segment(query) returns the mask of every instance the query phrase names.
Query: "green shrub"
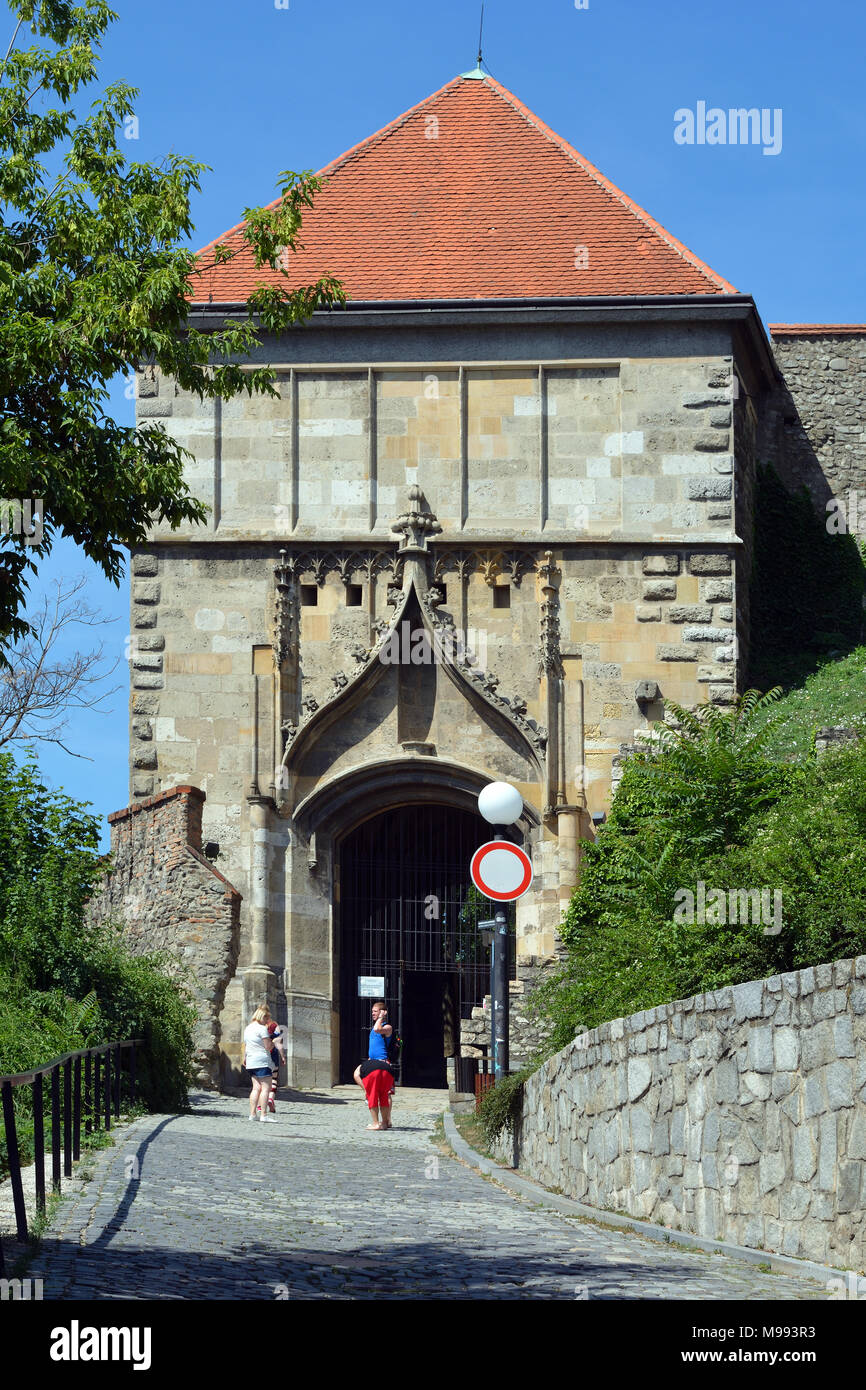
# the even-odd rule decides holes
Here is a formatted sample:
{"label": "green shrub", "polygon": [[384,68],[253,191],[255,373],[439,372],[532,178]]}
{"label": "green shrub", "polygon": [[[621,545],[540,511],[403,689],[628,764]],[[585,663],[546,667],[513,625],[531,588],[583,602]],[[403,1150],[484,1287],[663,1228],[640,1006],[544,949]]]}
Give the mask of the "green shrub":
{"label": "green shrub", "polygon": [[[168,956],[134,956],[116,924],[95,924],[86,920],[85,905],[108,865],[99,852],[98,820],[87,807],[43,786],[32,758],[17,766],[9,753],[0,752],[0,1074],[23,1072],[65,1053],[101,1043],[136,1037],[144,1040],[136,1060],[139,1097],[152,1109],[183,1109],[191,1074],[195,1014],[191,993]],[[21,1115],[24,1146],[31,1103],[29,1087],[16,1088],[16,1113]]]}
{"label": "green shrub", "polygon": [[[773,734],[765,702],[749,696],[731,713],[716,711],[684,720],[682,730],[628,763],[609,820],[586,854],[582,875],[561,928],[569,952],[564,966],[537,991],[529,1007],[553,1022],[552,1046],[564,1047],[580,1029],[676,999],[756,978],[866,952],[866,740],[844,747],[818,760],[785,765],[767,756],[764,747]],[[721,922],[684,920],[682,889],[694,893],[699,881],[710,888],[780,891],[782,922]],[[753,726],[760,721],[764,732],[755,737]]]}
{"label": "green shrub", "polygon": [[517,1072],[510,1073],[485,1092],[480,1109],[480,1118],[486,1142],[489,1148],[505,1133],[513,1133],[521,1117],[525,1082],[538,1066],[539,1062],[533,1062]]}

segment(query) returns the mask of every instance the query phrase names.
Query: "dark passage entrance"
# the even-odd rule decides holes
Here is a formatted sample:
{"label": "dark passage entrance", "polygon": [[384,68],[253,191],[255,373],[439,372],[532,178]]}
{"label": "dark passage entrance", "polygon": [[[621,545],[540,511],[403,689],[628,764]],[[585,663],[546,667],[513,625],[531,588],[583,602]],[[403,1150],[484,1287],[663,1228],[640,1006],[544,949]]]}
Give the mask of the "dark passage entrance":
{"label": "dark passage entrance", "polygon": [[350,1081],[357,1062],[366,1056],[372,999],[358,996],[358,977],[384,977],[390,1021],[395,1022],[404,1040],[401,1083],[410,1086],[444,1087],[447,1083],[446,1058],[459,1053],[459,1022],[489,991],[489,952],[481,940],[476,921],[491,914],[491,904],[472,887],[468,869],[473,850],[490,837],[490,828],[480,816],[448,807],[424,805],[392,809],[364,823],[347,837],[340,850],[338,970],[342,1082]]}

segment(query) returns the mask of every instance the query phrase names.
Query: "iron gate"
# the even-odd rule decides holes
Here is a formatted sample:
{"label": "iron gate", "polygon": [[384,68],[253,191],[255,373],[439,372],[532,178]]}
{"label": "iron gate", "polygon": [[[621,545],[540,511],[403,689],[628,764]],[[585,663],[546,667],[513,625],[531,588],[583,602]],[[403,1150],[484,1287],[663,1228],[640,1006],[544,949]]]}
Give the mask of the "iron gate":
{"label": "iron gate", "polygon": [[460,1056],[460,1023],[489,991],[489,948],[482,942],[477,922],[493,914],[492,904],[472,887],[468,868],[473,851],[490,836],[490,827],[476,814],[438,805],[406,806],[382,813],[361,825],[345,839],[340,852],[338,966],[342,1081],[350,1081],[358,1061],[367,1054],[371,999],[358,996],[358,976],[384,976],[389,1016],[404,1038],[401,1081],[408,1085],[445,1086],[446,1077],[445,1055]]}

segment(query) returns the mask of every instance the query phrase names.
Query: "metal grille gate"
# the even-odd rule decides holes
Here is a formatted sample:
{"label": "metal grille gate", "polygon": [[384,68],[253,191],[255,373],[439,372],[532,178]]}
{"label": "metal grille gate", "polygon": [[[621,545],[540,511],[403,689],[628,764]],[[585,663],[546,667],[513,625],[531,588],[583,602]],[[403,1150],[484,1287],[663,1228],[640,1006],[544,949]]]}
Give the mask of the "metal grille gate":
{"label": "metal grille gate", "polygon": [[358,997],[358,975],[383,976],[390,1018],[404,1039],[401,1081],[407,1085],[446,1086],[446,1055],[459,1056],[459,1023],[489,991],[489,949],[482,943],[476,922],[491,914],[491,904],[470,885],[469,864],[473,851],[490,836],[490,828],[478,815],[439,805],[397,807],[364,823],[346,838],[340,852],[338,957],[341,1054],[341,1081],[350,1081],[358,1061],[367,1054],[371,999]]}

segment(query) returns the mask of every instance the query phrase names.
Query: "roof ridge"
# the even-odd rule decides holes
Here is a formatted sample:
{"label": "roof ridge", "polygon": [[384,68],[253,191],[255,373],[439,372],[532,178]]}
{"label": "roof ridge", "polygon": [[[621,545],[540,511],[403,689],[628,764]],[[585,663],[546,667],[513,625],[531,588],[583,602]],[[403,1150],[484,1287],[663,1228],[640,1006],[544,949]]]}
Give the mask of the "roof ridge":
{"label": "roof ridge", "polygon": [[684,244],[608,178],[573,146],[549,126],[507,88],[491,76],[485,74],[484,80],[531,125],[598,183],[603,190],[617,198],[629,212],[656,234],[679,255],[706,276],[713,283],[729,293],[739,293],[735,286],[719,275]]}

